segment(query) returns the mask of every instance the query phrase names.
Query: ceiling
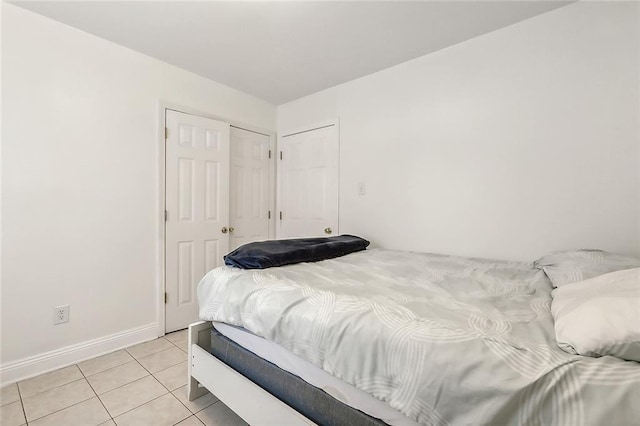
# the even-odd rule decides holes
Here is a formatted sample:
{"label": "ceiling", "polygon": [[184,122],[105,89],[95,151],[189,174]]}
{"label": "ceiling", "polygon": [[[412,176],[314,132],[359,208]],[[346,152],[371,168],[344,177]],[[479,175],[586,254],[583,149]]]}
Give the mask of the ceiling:
{"label": "ceiling", "polygon": [[402,2],[397,1],[377,2],[281,2],[261,1],[257,2],[111,1],[18,1],[14,4],[206,77],[277,105],[386,68],[512,24],[570,3],[566,1],[450,1]]}

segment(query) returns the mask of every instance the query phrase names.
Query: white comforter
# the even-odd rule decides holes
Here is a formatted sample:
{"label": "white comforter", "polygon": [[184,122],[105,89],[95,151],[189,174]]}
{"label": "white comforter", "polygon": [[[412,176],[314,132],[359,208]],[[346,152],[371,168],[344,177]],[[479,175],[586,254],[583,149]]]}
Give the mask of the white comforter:
{"label": "white comforter", "polygon": [[330,260],[262,270],[243,270],[222,266],[208,273],[198,286],[201,318],[243,327],[260,336],[277,343],[335,376],[386,402],[412,419],[424,424],[455,425],[495,424],[620,425],[635,424],[640,418],[640,364],[610,357],[592,358],[570,355],[558,348],[554,338],[553,321],[549,311],[551,286],[544,273],[527,264],[373,249]]}

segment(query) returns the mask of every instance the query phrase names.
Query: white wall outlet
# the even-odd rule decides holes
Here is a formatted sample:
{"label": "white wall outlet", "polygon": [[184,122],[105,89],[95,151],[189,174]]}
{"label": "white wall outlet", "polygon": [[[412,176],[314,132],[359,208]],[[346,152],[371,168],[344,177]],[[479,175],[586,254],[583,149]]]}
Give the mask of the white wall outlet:
{"label": "white wall outlet", "polygon": [[54,308],[54,319],[53,324],[56,325],[69,322],[69,312],[70,308],[69,305],[62,305]]}
{"label": "white wall outlet", "polygon": [[364,182],[359,182],[358,185],[358,195],[365,195],[366,193],[366,187]]}

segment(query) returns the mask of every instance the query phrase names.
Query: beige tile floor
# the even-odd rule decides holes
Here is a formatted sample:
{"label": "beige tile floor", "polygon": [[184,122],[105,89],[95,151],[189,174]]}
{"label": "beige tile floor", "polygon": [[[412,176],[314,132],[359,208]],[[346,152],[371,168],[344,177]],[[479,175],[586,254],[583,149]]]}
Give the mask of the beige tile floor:
{"label": "beige tile floor", "polygon": [[187,334],[184,330],[169,334],[164,337],[114,352],[1,388],[0,401],[0,424],[4,426],[37,425],[85,426],[98,425],[125,425],[236,426],[243,426],[247,424],[212,394],[207,394],[193,401],[188,401],[186,392],[187,374]]}

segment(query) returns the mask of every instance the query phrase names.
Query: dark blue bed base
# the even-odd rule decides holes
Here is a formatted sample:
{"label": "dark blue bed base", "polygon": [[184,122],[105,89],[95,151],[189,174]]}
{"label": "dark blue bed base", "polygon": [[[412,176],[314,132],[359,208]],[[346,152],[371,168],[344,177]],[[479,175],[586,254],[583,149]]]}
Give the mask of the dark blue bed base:
{"label": "dark blue bed base", "polygon": [[361,426],[376,426],[387,425],[382,420],[374,418],[337,400],[322,390],[309,384],[297,376],[290,373],[263,359],[224,336],[214,328],[211,328],[211,347],[210,352],[217,358],[309,419],[320,425],[335,426],[348,425]]}

